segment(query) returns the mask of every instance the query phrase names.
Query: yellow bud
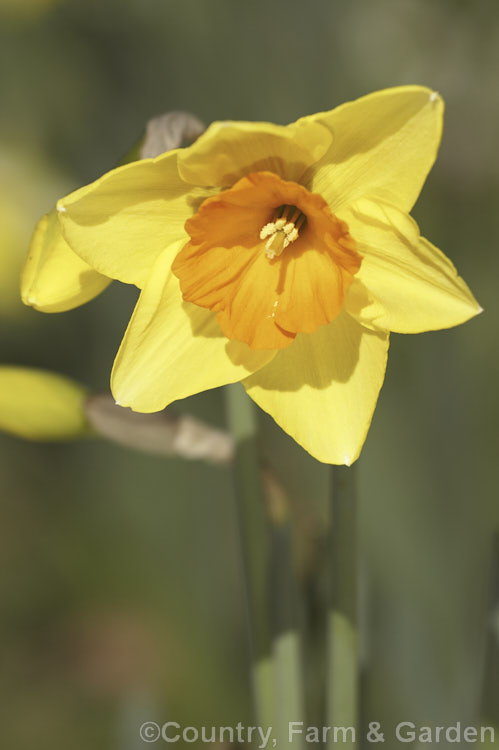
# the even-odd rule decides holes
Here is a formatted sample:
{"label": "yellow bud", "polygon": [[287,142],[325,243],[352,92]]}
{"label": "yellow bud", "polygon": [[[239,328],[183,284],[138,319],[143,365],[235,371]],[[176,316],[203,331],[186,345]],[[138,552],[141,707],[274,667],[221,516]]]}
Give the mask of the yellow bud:
{"label": "yellow bud", "polygon": [[88,434],[89,429],[83,407],[87,391],[82,385],[66,377],[47,371],[15,366],[0,366],[0,430],[31,440],[46,441],[66,440]]}

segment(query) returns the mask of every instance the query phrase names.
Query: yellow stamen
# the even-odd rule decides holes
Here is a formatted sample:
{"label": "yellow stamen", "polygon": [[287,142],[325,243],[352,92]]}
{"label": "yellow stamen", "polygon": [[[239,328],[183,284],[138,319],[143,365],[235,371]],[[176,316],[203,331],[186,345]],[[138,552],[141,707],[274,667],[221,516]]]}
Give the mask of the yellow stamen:
{"label": "yellow stamen", "polygon": [[[281,255],[284,249],[298,238],[300,230],[306,220],[305,216],[298,208],[286,205],[277,211],[275,220],[264,225],[260,233],[260,239],[267,240],[265,247],[266,256],[271,260]],[[292,212],[291,218],[287,218],[290,211]]]}

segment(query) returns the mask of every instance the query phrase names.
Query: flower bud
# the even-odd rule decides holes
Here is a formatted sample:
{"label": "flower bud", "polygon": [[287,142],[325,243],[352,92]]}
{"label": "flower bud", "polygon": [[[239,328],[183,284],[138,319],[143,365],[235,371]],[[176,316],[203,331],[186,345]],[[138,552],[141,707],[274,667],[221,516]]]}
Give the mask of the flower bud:
{"label": "flower bud", "polygon": [[13,366],[0,366],[0,430],[31,440],[40,441],[57,441],[81,437],[90,431],[83,408],[86,390],[83,386],[67,377],[52,372],[29,368]]}

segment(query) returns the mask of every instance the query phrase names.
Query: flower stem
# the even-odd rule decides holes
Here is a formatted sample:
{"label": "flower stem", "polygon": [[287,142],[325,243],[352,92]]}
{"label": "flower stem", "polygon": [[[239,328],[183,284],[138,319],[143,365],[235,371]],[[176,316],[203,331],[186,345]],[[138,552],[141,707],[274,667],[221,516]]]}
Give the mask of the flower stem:
{"label": "flower stem", "polygon": [[297,591],[292,546],[292,530],[289,515],[289,506],[286,494],[275,478],[267,472],[265,482],[271,530],[270,572],[269,570],[274,684],[274,737],[278,747],[294,746],[297,750],[304,747],[304,742],[301,736],[289,740],[289,729],[292,722],[305,722],[304,693],[304,680],[301,645],[301,637],[297,614]]}
{"label": "flower stem", "polygon": [[481,703],[481,719],[495,724],[499,724],[499,536],[496,532],[492,540],[488,611],[486,618],[487,625],[483,647],[483,662],[482,669],[483,677]]}
{"label": "flower stem", "polygon": [[237,383],[226,387],[229,426],[235,441],[234,472],[235,495],[240,542],[243,579],[250,651],[253,695],[255,718],[260,726],[271,726],[273,711],[273,678],[267,592],[267,578],[269,547],[268,529],[261,478],[261,467],[258,454],[256,417],[253,404],[241,385]]}
{"label": "flower stem", "polygon": [[[328,617],[328,656],[326,722],[328,726],[351,728],[342,744],[345,750],[352,750],[357,747],[357,740],[359,733],[359,689],[357,559],[357,526],[355,488],[355,469],[347,467],[340,466],[333,469],[332,496],[331,560],[332,576],[331,596]],[[327,744],[328,750],[335,748],[334,735],[330,732]]]}
{"label": "flower stem", "polygon": [[[258,453],[256,417],[253,403],[239,384],[227,387],[227,402],[229,423],[235,442],[234,476],[249,638],[252,667],[252,685],[256,720],[261,727],[273,727],[273,736],[280,748],[289,745],[289,723],[304,720],[303,676],[300,637],[296,614],[297,595],[292,553],[292,537],[287,495],[271,471],[263,469]],[[300,742],[296,737],[292,746],[300,750]]]}

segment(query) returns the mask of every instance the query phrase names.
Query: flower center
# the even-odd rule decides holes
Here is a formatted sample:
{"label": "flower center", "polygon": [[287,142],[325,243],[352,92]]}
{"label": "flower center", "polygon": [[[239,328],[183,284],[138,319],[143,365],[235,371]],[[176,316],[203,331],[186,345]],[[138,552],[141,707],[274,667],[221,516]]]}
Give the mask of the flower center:
{"label": "flower center", "polygon": [[360,267],[361,259],[347,225],[333,214],[323,197],[294,182],[286,182],[272,172],[254,172],[243,177],[230,188],[206,199],[184,226],[191,240],[180,250],[172,264],[172,271],[178,277],[183,300],[215,312],[222,332],[227,338],[246,344],[255,350],[282,349],[289,346],[299,333],[309,334],[333,321],[341,312],[347,290]]}
{"label": "flower center", "polygon": [[284,205],[277,209],[273,222],[270,222],[264,225],[260,232],[260,239],[267,240],[265,247],[266,256],[271,260],[279,256],[287,246],[298,238],[300,230],[306,221],[306,217],[296,206]]}

